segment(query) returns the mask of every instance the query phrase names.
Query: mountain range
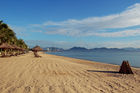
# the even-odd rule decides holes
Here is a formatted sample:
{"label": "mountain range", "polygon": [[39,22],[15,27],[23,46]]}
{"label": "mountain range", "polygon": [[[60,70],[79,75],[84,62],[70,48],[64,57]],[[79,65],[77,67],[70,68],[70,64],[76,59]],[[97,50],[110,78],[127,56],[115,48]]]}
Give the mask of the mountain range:
{"label": "mountain range", "polygon": [[126,47],[128,48],[108,48],[104,47],[98,48],[94,48],[88,49],[84,47],[73,47],[69,49],[66,49],[54,47],[45,47],[47,48],[42,48],[45,50],[51,52],[65,51],[130,51],[134,52],[132,51],[137,52],[137,51],[140,52],[140,48]]}

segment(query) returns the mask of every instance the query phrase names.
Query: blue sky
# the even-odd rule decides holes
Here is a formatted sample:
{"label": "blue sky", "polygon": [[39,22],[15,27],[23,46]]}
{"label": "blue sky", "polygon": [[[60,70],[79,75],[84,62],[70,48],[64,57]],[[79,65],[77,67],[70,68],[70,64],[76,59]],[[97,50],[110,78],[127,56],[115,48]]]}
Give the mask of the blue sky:
{"label": "blue sky", "polygon": [[140,41],[140,0],[11,0],[2,0],[0,8],[0,20],[2,20],[6,23],[9,24],[12,29],[16,32],[18,38],[24,39],[29,46],[40,45],[43,47],[49,47],[53,46],[56,47],[69,48],[75,46],[79,46],[88,48],[101,47],[116,47],[120,48],[125,47],[140,47],[139,43]]}

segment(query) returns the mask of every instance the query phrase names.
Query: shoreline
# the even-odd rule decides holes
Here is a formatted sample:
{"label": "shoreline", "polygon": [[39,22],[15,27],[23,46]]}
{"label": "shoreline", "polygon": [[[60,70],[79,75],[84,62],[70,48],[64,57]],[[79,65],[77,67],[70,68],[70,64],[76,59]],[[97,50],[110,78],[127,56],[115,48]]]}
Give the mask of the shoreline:
{"label": "shoreline", "polygon": [[[102,62],[91,60],[79,58],[71,57],[58,55],[52,54],[47,54],[47,52],[44,52],[45,54],[50,55],[58,56],[63,57],[75,59],[83,60],[93,62],[106,64],[114,65],[121,66],[121,63],[120,65],[111,63]],[[131,67],[140,69],[140,67],[132,66]],[[122,59],[122,61],[123,61],[123,60]],[[131,65],[131,64],[130,63],[130,65]]]}

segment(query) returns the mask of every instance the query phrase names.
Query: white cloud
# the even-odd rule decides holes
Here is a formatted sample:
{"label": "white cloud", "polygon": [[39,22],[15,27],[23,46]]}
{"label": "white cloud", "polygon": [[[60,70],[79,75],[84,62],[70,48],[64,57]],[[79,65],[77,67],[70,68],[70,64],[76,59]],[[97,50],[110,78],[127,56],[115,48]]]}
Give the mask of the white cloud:
{"label": "white cloud", "polygon": [[[40,25],[39,24],[35,24],[34,27],[40,27],[41,30],[43,28],[46,32],[44,33],[49,34],[57,34],[73,36],[92,36],[115,37],[122,37],[131,36],[140,35],[140,28],[138,29],[126,29],[129,27],[140,26],[140,5],[139,3],[135,3],[137,4],[132,5],[122,12],[118,14],[114,14],[106,16],[100,17],[91,17],[79,20],[73,19],[63,21],[59,22],[54,22],[52,21],[46,22]],[[111,29],[116,30],[117,32],[109,32]],[[118,28],[119,30],[120,28],[124,28],[126,30],[124,30],[117,31]],[[106,30],[109,29],[110,29],[110,30]]]}
{"label": "white cloud", "polygon": [[[111,40],[110,38],[103,41],[99,40],[98,42],[94,42],[95,40],[93,42],[89,41],[84,41],[83,38],[80,42],[81,37],[77,39],[79,40],[70,42],[66,40],[64,41],[52,41],[38,40],[34,40],[39,38],[33,38],[33,40],[30,40],[26,41],[29,46],[42,45],[40,46],[47,47],[55,47],[70,48],[76,46],[84,47],[88,48],[101,47],[115,47],[119,48],[126,47],[139,47],[138,43],[139,45],[140,40],[137,40],[133,38],[135,36],[140,36],[140,2],[129,7],[125,10],[122,12],[118,14],[112,14],[107,16],[97,17],[91,17],[79,20],[73,19],[66,20],[58,22],[53,21],[49,21],[42,24],[34,24],[24,27],[12,27],[17,34],[18,36],[26,38],[26,36],[30,35],[31,38],[32,34],[42,33],[51,34],[65,35],[77,37],[83,36],[87,36],[108,37],[129,37],[133,36],[130,40],[125,39],[125,38],[113,41],[115,39]],[[99,39],[103,39],[105,38],[101,38]],[[30,30],[30,34],[29,32]]]}
{"label": "white cloud", "polygon": [[100,45],[106,47],[111,48],[115,48],[113,47],[118,48],[131,47],[140,48],[138,44],[139,44],[140,40],[132,40],[128,41],[119,41],[113,42],[115,41],[109,42],[100,43],[102,44]]}
{"label": "white cloud", "polygon": [[126,30],[117,32],[113,32],[101,33],[96,33],[97,36],[108,37],[123,37],[132,36],[136,36],[140,35],[140,29],[135,29],[133,30]]}

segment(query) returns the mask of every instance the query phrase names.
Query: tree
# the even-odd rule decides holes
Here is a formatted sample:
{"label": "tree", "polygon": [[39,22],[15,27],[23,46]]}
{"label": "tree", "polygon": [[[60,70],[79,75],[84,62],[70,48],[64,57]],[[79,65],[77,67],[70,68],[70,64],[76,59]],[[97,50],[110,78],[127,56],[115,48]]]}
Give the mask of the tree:
{"label": "tree", "polygon": [[21,39],[17,39],[15,32],[6,24],[2,22],[4,21],[0,21],[0,44],[5,43],[7,43],[11,45],[16,45],[22,48],[27,49],[28,47],[24,41],[24,40]]}

